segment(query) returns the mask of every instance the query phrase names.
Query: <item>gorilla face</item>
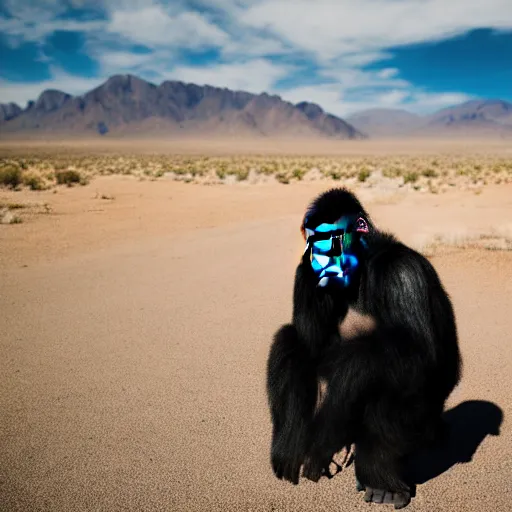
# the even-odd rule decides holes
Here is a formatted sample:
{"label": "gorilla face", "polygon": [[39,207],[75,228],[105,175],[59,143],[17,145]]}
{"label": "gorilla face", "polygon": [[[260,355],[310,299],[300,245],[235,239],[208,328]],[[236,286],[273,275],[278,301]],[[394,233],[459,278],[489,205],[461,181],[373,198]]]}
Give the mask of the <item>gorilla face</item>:
{"label": "gorilla face", "polygon": [[368,225],[365,219],[359,216],[344,216],[333,223],[321,223],[313,229],[306,227],[305,232],[307,243],[305,252],[309,251],[312,268],[319,280],[318,285],[324,287],[331,281],[346,287],[350,285],[359,265],[360,254],[365,245],[363,234],[368,232]]}

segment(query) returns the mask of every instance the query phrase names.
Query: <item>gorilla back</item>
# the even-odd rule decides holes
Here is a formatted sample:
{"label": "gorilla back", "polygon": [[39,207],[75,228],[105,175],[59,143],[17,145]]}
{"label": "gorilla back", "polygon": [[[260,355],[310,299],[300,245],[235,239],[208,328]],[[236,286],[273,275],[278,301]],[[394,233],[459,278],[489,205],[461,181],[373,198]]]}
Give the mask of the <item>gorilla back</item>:
{"label": "gorilla back", "polygon": [[[446,399],[459,381],[461,364],[455,320],[451,302],[434,268],[424,256],[403,244],[390,234],[378,230],[356,197],[345,189],[337,188],[321,194],[308,207],[300,229],[307,245],[296,271],[293,295],[293,322],[281,327],[274,336],[267,363],[267,394],[272,421],[271,462],[275,476],[297,484],[303,466],[303,476],[315,481],[325,474],[334,454],[350,444],[355,444],[355,468],[359,489],[366,489],[365,501],[394,503],[396,509],[405,506],[410,500],[411,485],[404,471],[405,458],[422,445],[435,441],[442,430],[442,415]],[[371,319],[371,328],[347,328],[345,324],[353,319],[352,310]],[[319,383],[323,380],[327,386],[325,397],[319,402]]]}

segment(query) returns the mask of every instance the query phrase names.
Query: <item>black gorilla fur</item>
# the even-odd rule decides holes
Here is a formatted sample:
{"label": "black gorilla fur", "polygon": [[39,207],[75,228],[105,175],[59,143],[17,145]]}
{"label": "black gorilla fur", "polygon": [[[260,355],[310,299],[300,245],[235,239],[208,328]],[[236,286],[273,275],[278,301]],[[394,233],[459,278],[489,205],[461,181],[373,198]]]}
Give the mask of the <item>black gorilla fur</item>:
{"label": "black gorilla fur", "polygon": [[[377,230],[357,198],[346,189],[332,189],[316,197],[306,212],[307,225],[313,228],[324,222],[331,223],[344,216],[356,214],[367,220],[369,231],[365,236],[367,248],[360,247],[360,270],[349,289],[329,284],[324,288],[318,287],[307,251],[296,269],[292,323],[282,326],[275,335],[268,359],[267,374],[267,389],[273,427],[271,450],[271,464],[276,477],[298,484],[302,464],[304,476],[316,482],[325,473],[335,453],[353,444],[355,448],[355,471],[360,488],[387,491],[397,509],[410,501],[411,486],[404,471],[404,461],[414,450],[438,439],[443,430],[442,415],[446,399],[460,379],[461,365],[455,320],[451,302],[434,268],[425,257],[398,241],[394,236]],[[372,317],[377,327],[349,340],[343,339],[339,327],[349,308]],[[327,383],[327,393],[321,404],[317,404],[320,379]]]}

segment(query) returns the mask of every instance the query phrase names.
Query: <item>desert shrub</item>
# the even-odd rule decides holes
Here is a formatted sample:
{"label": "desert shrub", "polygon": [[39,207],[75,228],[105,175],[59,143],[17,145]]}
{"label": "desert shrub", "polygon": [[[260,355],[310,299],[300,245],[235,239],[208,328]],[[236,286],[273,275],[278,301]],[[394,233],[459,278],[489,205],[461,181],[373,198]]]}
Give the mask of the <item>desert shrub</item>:
{"label": "desert shrub", "polygon": [[363,169],[359,171],[358,175],[358,179],[360,182],[364,182],[369,178],[371,173],[370,172],[368,169]]}
{"label": "desert shrub", "polygon": [[276,174],[276,178],[279,183],[285,184],[289,184],[290,182],[290,180],[287,174],[283,172],[280,172]]}
{"label": "desert shrub", "polygon": [[60,170],[55,172],[55,176],[58,184],[61,185],[66,185],[71,186],[75,184],[81,183],[82,179],[81,175],[78,171],[74,170]]}
{"label": "desert shrub", "polygon": [[90,182],[90,178],[89,176],[84,174],[80,174],[80,179],[79,183],[81,186],[85,186],[86,185]]}
{"label": "desert shrub", "polygon": [[434,178],[438,176],[438,174],[434,169],[428,168],[426,169],[424,169],[422,173],[423,175],[424,176],[430,178]]}
{"label": "desert shrub", "polygon": [[306,172],[304,169],[297,168],[293,170],[292,175],[295,179],[300,180],[298,181],[302,180]]}
{"label": "desert shrub", "polygon": [[249,175],[249,171],[246,169],[241,169],[237,172],[236,176],[238,181],[242,181],[247,180]]}
{"label": "desert shrub", "polygon": [[404,184],[411,183],[415,183],[418,179],[418,173],[414,172],[409,172],[404,175]]}
{"label": "desert shrub", "polygon": [[28,187],[32,190],[43,190],[45,189],[45,185],[44,181],[41,176],[40,176],[36,174],[24,174],[22,180],[23,184]]}
{"label": "desert shrub", "polygon": [[[5,206],[10,210],[18,210],[27,208],[27,205],[22,203],[9,203]],[[0,206],[1,208],[1,204]]]}
{"label": "desert shrub", "polygon": [[340,180],[342,177],[342,173],[339,171],[330,171],[330,177],[334,180]]}
{"label": "desert shrub", "polygon": [[383,170],[383,176],[387,178],[395,178],[399,176],[400,176],[401,172],[402,172],[400,168],[396,167],[388,167]]}
{"label": "desert shrub", "polygon": [[8,165],[0,169],[0,185],[9,187],[14,189],[20,185],[22,181],[22,171],[20,168],[13,165]]}
{"label": "desert shrub", "polygon": [[60,171],[66,169],[67,165],[67,163],[65,162],[60,162],[58,161],[54,163],[54,167],[56,171]]}

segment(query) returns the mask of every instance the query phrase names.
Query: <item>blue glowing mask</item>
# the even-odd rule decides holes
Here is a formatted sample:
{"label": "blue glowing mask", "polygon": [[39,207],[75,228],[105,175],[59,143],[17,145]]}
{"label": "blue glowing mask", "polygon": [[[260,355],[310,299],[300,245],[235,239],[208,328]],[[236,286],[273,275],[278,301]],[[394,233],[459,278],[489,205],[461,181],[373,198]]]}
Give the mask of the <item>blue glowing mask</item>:
{"label": "blue glowing mask", "polygon": [[362,235],[368,232],[368,223],[360,216],[354,223],[351,218],[343,217],[334,223],[322,223],[314,229],[304,228],[307,242],[305,253],[309,250],[312,269],[319,279],[318,286],[325,287],[331,279],[345,287],[350,285],[351,279],[359,265],[359,255],[361,250],[366,244]]}

